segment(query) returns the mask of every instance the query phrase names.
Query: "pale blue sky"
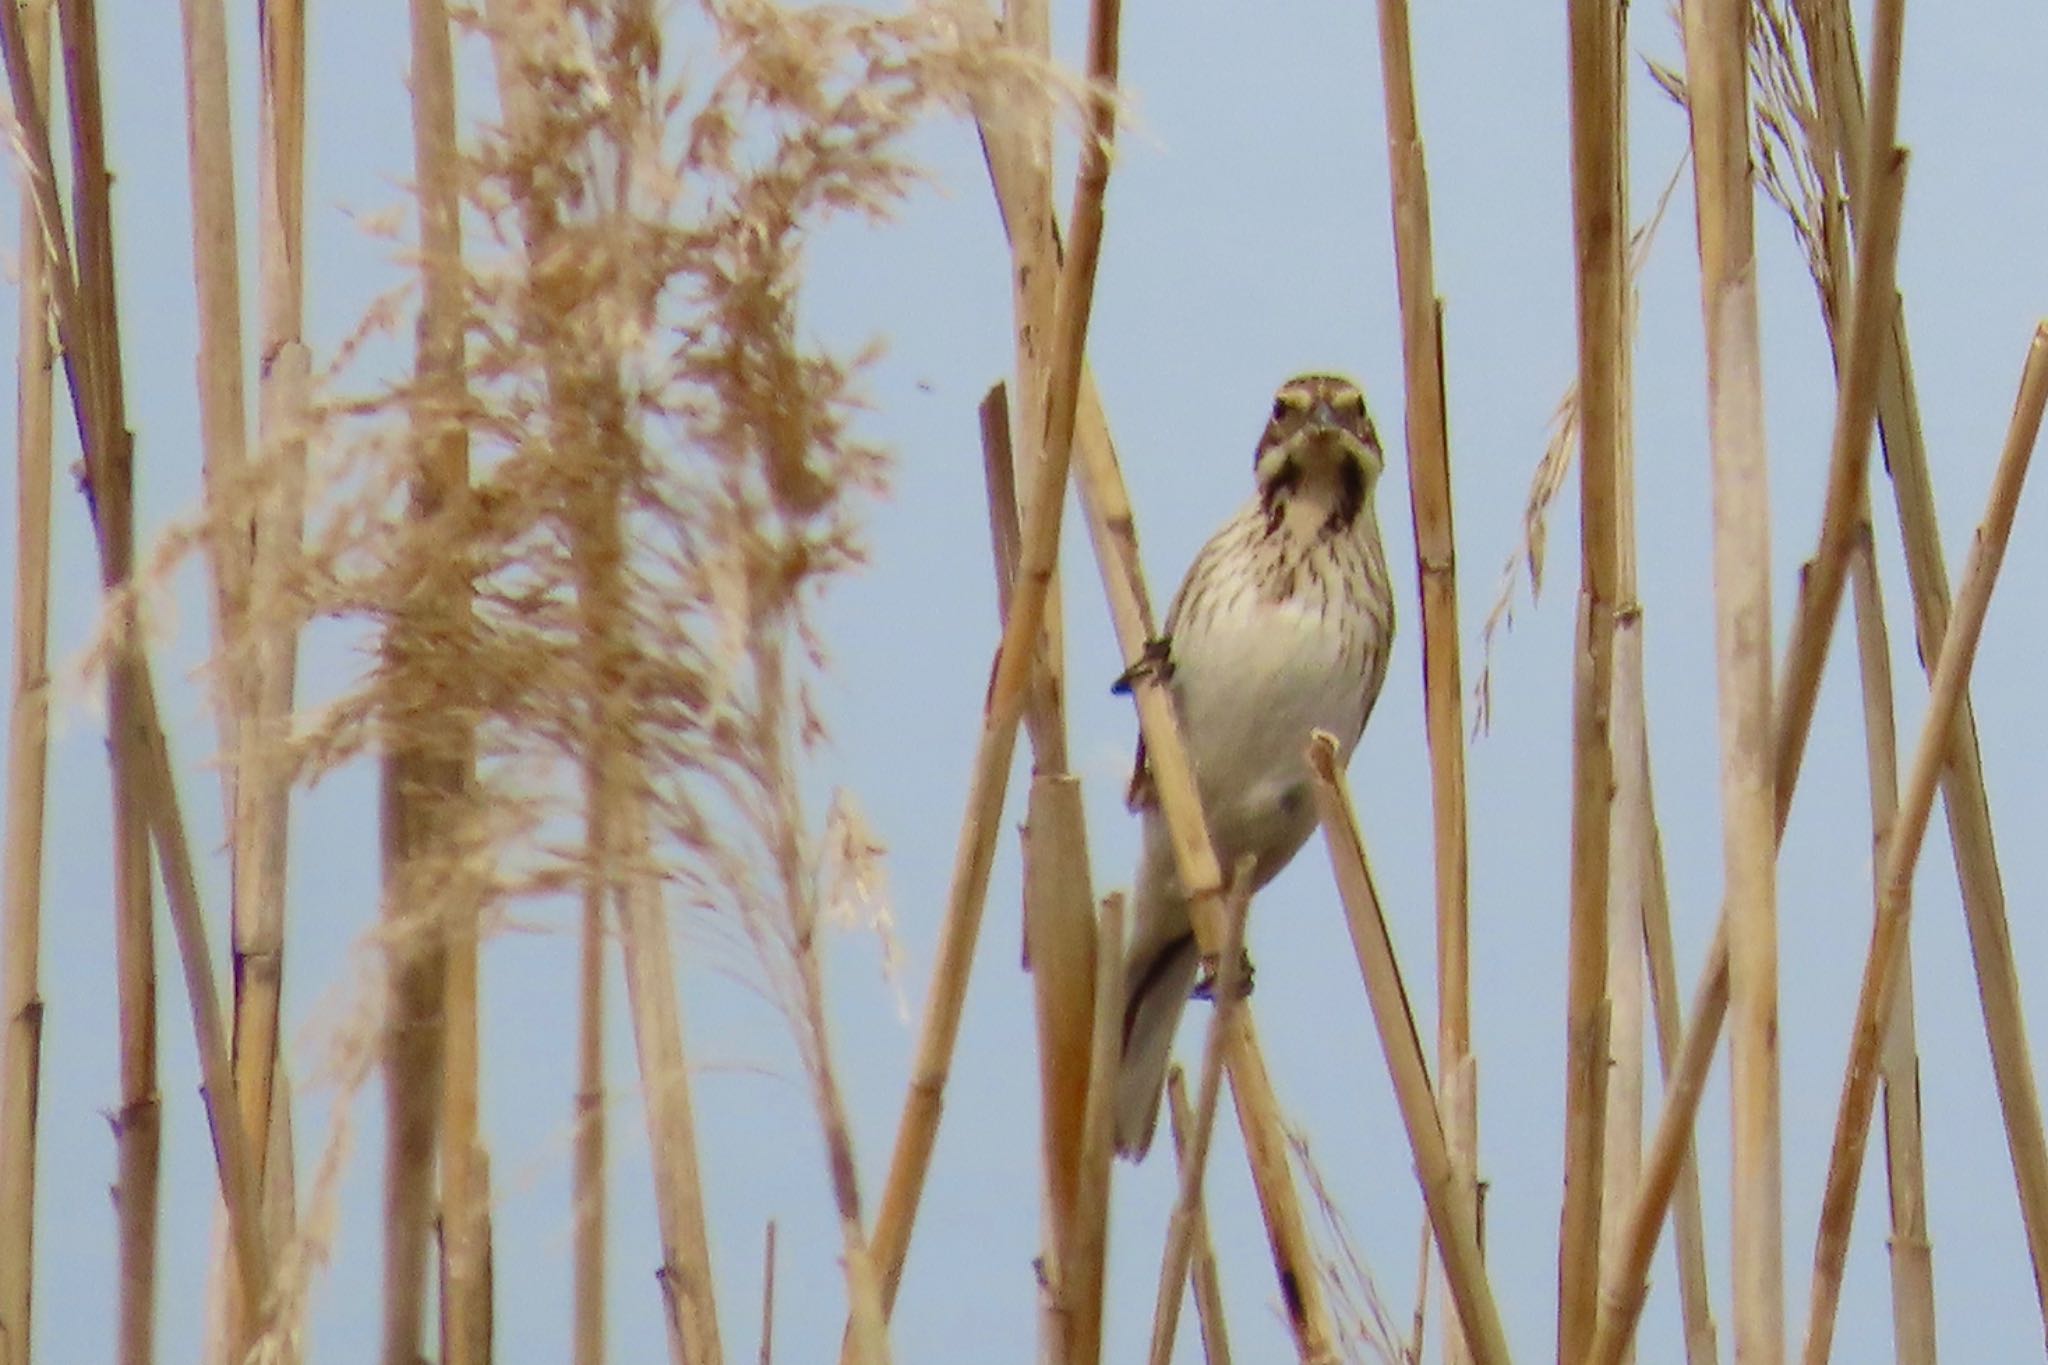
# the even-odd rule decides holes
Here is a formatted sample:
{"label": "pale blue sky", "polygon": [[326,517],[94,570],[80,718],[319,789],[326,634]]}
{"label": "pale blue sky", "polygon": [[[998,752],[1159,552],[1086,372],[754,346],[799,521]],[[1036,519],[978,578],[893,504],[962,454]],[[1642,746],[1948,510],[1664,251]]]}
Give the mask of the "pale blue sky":
{"label": "pale blue sky", "polygon": [[[1278,379],[1303,368],[1335,368],[1363,382],[1383,433],[1403,426],[1373,7],[1288,1],[1135,8],[1126,16],[1124,74],[1136,119],[1112,182],[1091,353],[1133,492],[1155,600],[1245,492],[1250,449]],[[888,850],[910,1019],[900,1015],[870,938],[835,943],[830,981],[836,1044],[869,1208],[878,1198],[931,958],[995,633],[974,405],[1011,361],[1006,259],[971,131],[932,124],[916,140],[933,177],[898,222],[818,242],[809,323],[821,338],[886,337],[868,431],[897,452],[894,493],[872,520],[873,562],[824,611],[834,670],[821,693],[836,737],[814,774],[856,793]],[[1563,6],[1451,3],[1419,6],[1414,34],[1446,344],[1467,680],[1477,673],[1479,627],[1518,534],[1528,480],[1574,362]],[[1922,5],[1909,23],[1901,137],[1913,150],[1899,274],[1951,565],[1960,565],[2033,326],[2048,311],[2048,11],[2006,0],[1968,18]],[[1472,747],[1474,981],[1489,1262],[1519,1359],[1552,1352],[1558,1206],[1574,491],[1551,518],[1550,583],[1495,651],[1493,731]],[[1637,358],[1642,592],[1652,738],[1682,972],[1689,993],[1719,901],[1708,523],[1697,273],[1686,184],[1643,281]],[[918,1362],[1025,1360],[1032,1353],[1036,1093],[1027,979],[1018,970],[1015,841],[1005,835],[950,1095],[897,1315],[897,1359]],[[63,709],[52,748],[38,1337],[50,1365],[108,1358],[115,1098],[102,714],[90,700]],[[715,968],[686,965],[684,981],[727,1352],[754,1352],[763,1224],[781,1222],[778,1361],[831,1359],[843,1319],[822,1151],[780,1018]],[[1397,1317],[1412,1300],[1419,1207],[1407,1151],[1319,849],[1260,898],[1255,1003],[1281,1099],[1312,1140]],[[1946,1356],[1964,1362],[2031,1358],[2041,1339],[1944,833],[1937,818],[1923,860],[1916,939],[1936,1290]],[[1812,1228],[1869,913],[1868,831],[1856,687],[1846,637],[1836,647],[1781,863],[1788,1320],[1802,1322]],[[198,456],[180,50],[175,7],[118,0],[103,7],[127,368],[146,527],[160,527],[193,499]],[[573,940],[521,933],[487,954],[487,1119],[495,1152],[499,1357],[512,1363],[567,1355]],[[409,169],[404,10],[314,6],[309,331],[331,347],[373,295],[396,281],[389,246],[351,218],[395,206]],[[2042,495],[2024,501],[1974,690],[2034,1033],[2048,1030],[2035,602],[2048,562]],[[289,1011],[307,1165],[330,1121],[316,1082],[323,1035],[349,1008],[351,950],[375,914],[374,805],[366,772],[345,772],[296,805]],[[1351,774],[1418,1010],[1432,1009],[1429,844],[1406,459],[1393,450],[1380,504],[1404,620],[1393,670]],[[1804,265],[1775,209],[1759,204],[1780,630],[1814,535],[1833,380]],[[1098,886],[1129,877],[1136,824],[1121,809],[1133,725],[1084,538],[1069,538],[1070,713]],[[195,1360],[213,1174],[180,987],[167,955],[162,1359]],[[614,1032],[613,1355],[659,1358],[649,1191],[624,1018]],[[354,1153],[331,1270],[317,1294],[314,1359],[360,1359],[374,1347],[381,1116],[374,1092],[356,1108]],[[1221,1124],[1209,1202],[1240,1360],[1289,1351],[1233,1124]],[[1110,1359],[1141,1351],[1170,1196],[1168,1161],[1118,1167],[1109,1301]],[[201,849],[218,846],[201,695],[189,682],[204,635],[195,577],[174,596],[157,641],[174,741]],[[1888,1359],[1882,1179],[1866,1181],[1835,1358]],[[58,489],[56,659],[74,658],[91,625],[94,573],[80,502]],[[1639,217],[1678,164],[1682,114],[1632,67],[1632,192]],[[1710,1086],[1700,1124],[1712,1269],[1726,1360],[1727,1094]],[[1887,488],[1876,486],[1906,744],[1923,698]],[[308,639],[301,676],[310,699],[361,665],[358,642],[333,630]],[[1669,1252],[1659,1253],[1644,1361],[1676,1358]],[[1632,45],[1675,64],[1677,43],[1659,6],[1637,6]],[[1076,53],[1082,7],[1056,5],[1060,48]],[[236,6],[234,38],[246,81],[254,13]]]}

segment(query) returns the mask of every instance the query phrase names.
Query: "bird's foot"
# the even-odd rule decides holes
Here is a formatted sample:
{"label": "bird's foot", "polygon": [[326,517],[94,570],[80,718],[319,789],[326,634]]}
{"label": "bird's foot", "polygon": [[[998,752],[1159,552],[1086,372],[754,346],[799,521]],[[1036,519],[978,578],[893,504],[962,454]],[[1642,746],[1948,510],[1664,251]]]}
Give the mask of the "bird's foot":
{"label": "bird's foot", "polygon": [[1161,635],[1148,640],[1138,658],[1112,685],[1112,694],[1129,694],[1136,683],[1148,677],[1163,683],[1171,679],[1173,672],[1169,637]]}
{"label": "bird's foot", "polygon": [[[1221,980],[1221,973],[1214,955],[1205,955],[1201,958],[1197,980],[1191,990],[1191,998],[1206,1001],[1216,1000]],[[1241,951],[1236,978],[1236,999],[1245,999],[1252,993],[1254,980],[1254,967],[1248,951]]]}

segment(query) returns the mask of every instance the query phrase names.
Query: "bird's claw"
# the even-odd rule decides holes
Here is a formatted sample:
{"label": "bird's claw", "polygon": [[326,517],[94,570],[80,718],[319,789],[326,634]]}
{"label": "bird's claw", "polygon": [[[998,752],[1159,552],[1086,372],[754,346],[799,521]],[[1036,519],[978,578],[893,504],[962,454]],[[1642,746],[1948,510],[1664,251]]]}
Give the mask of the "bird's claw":
{"label": "bird's claw", "polygon": [[[1213,1001],[1217,997],[1221,976],[1215,956],[1206,954],[1201,957],[1197,980],[1191,990],[1191,998],[1204,1001]],[[1254,967],[1247,951],[1241,951],[1236,978],[1236,999],[1245,999],[1252,993],[1254,980]]]}
{"label": "bird's claw", "polygon": [[1173,671],[1169,636],[1155,636],[1146,642],[1137,661],[1115,680],[1112,686],[1112,693],[1119,695],[1130,693],[1137,682],[1149,676],[1163,683],[1171,679]]}

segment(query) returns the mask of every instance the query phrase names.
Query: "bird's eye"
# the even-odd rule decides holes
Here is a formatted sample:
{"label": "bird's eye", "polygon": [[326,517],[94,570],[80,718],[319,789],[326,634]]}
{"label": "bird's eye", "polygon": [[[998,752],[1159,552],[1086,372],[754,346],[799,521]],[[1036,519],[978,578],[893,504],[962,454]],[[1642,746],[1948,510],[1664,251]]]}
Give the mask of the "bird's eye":
{"label": "bird's eye", "polygon": [[1293,404],[1283,395],[1275,400],[1272,411],[1272,420],[1277,421],[1284,421],[1293,411]]}

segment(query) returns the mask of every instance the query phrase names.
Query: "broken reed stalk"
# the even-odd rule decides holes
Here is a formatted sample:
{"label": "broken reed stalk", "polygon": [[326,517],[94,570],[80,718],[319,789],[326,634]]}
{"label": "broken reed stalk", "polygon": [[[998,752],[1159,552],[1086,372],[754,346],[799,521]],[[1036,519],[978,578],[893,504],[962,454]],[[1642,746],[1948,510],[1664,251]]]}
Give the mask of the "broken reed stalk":
{"label": "broken reed stalk", "polygon": [[[39,1122],[42,1003],[39,982],[49,720],[48,648],[51,565],[53,402],[47,253],[27,248],[21,258],[16,386],[16,502],[12,658],[6,777],[4,919],[0,924],[0,1365],[30,1365],[34,1281],[34,1230]],[[21,27],[36,104],[46,110],[48,105],[50,26],[47,2],[21,8]],[[41,232],[33,202],[23,196],[21,242],[36,243]]]}
{"label": "broken reed stalk", "polygon": [[[1440,301],[1436,294],[1427,167],[1419,126],[1407,0],[1380,0],[1378,11],[1405,387],[1405,434],[1422,626],[1426,729],[1431,763],[1438,994],[1438,1069],[1446,1079],[1464,1073],[1471,1054],[1469,872],[1465,737]],[[1477,1084],[1444,1089],[1446,1133],[1458,1178],[1476,1194]],[[1454,1330],[1445,1336],[1446,1365],[1468,1358]]]}
{"label": "broken reed stalk", "polygon": [[1625,8],[1608,0],[1575,0],[1569,5],[1572,189],[1576,257],[1581,456],[1580,460],[1581,576],[1573,684],[1571,801],[1572,821],[1568,966],[1563,1210],[1560,1218],[1558,1348],[1560,1360],[1578,1360],[1593,1336],[1597,1314],[1607,1065],[1607,906],[1611,829],[1612,765],[1609,731],[1617,560],[1615,468],[1622,437],[1628,225],[1620,213],[1625,165],[1623,75]]}
{"label": "broken reed stalk", "polygon": [[[1867,467],[1871,392],[1861,375],[1882,363],[1887,336],[1897,324],[1890,286],[1905,163],[1892,146],[1888,130],[1872,124],[1873,144],[1886,149],[1885,172],[1873,182],[1845,351],[1838,365],[1842,376],[1820,541],[1794,613],[1782,675],[1786,681],[1774,716],[1772,762],[1776,839],[1782,838],[1813,707],[1798,701],[1800,687],[1817,686],[1821,670],[1815,655],[1826,650],[1841,597],[1840,559],[1851,543],[1840,532],[1836,489],[1855,487],[1840,476],[1843,465]],[[1644,1275],[1684,1157],[1689,1150],[1692,1122],[1730,1000],[1729,929],[1735,890],[1731,882],[1723,914],[1696,987],[1676,1070],[1667,1072],[1667,1098],[1629,1217],[1626,1251],[1606,1275],[1598,1340],[1591,1358],[1598,1365],[1615,1365],[1625,1350],[1647,1289]],[[1729,152],[1745,183],[1733,206],[1748,220],[1747,143]],[[1696,119],[1703,88],[1697,79],[1688,86]],[[1855,504],[1847,512],[1852,529]]]}
{"label": "broken reed stalk", "polygon": [[279,1048],[291,780],[284,752],[295,690],[297,632],[274,598],[284,562],[298,550],[302,513],[309,354],[303,340],[303,205],[305,174],[305,30],[303,0],[270,0],[260,10],[262,53],[258,166],[259,338],[258,477],[253,483],[251,558],[243,649],[247,655],[244,725],[233,763],[233,851],[234,1057],[240,1114],[254,1160],[257,1193],[275,1233],[290,1228],[289,1171],[273,1179],[267,1163],[273,1107],[283,1094]]}
{"label": "broken reed stalk", "polygon": [[[2031,1060],[1971,702],[1966,695],[1959,704],[1958,741],[1943,777],[1943,800],[2001,1110],[2039,1303],[2048,1322],[2048,1144]],[[1945,631],[1949,613],[1948,582],[1902,307],[1896,308],[1884,346],[1878,403],[1912,597],[1920,658],[1927,667]],[[1848,201],[1854,228],[1866,231],[1859,178],[1863,169],[1853,150],[1861,145],[1865,114],[1849,8],[1838,0],[1820,0],[1798,10],[1822,115],[1852,191]]]}
{"label": "broken reed stalk", "polygon": [[1118,0],[1094,0],[1090,22],[1090,74],[1094,83],[1072,218],[1075,244],[1061,271],[1044,451],[1031,480],[1017,579],[988,695],[927,1003],[886,1183],[870,1244],[880,1278],[885,1311],[892,1309],[933,1146],[986,895],[994,841],[1005,797],[1017,731],[1038,647],[1057,559],[1085,339],[1103,223],[1102,206],[1115,121]]}
{"label": "broken reed stalk", "polygon": [[[1897,983],[1881,1062],[1891,1223],[1889,1243],[1896,1359],[1899,1365],[1933,1365],[1936,1358],[1931,1250],[1928,1234],[1910,946],[1899,958]],[[1849,564],[1864,707],[1874,858],[1887,847],[1898,806],[1897,739],[1890,653],[1866,498]]]}
{"label": "broken reed stalk", "polygon": [[[1100,929],[1091,910],[1084,814],[1079,781],[1070,774],[1037,774],[1031,780],[1024,843],[1025,925],[1038,1034],[1045,1200],[1044,1290],[1053,1319],[1064,1323],[1072,1309],[1074,1292],[1088,1293],[1086,1283],[1077,1283],[1067,1258],[1077,1218],[1088,1217],[1083,1188],[1085,1112],[1090,1083]],[[1062,1343],[1071,1336],[1070,1326],[1057,1329]]]}
{"label": "broken reed stalk", "polygon": [[1451,1160],[1405,986],[1338,761],[1335,739],[1320,731],[1313,736],[1305,754],[1322,829],[1372,1013],[1415,1162],[1417,1177],[1466,1344],[1476,1365],[1508,1365],[1510,1358],[1505,1334],[1487,1277],[1477,1233],[1477,1214]]}
{"label": "broken reed stalk", "polygon": [[1188,1279],[1191,1252],[1206,1223],[1204,1183],[1222,1077],[1223,1046],[1231,1016],[1241,1005],[1245,923],[1256,860],[1246,854],[1233,870],[1226,900],[1224,932],[1213,988],[1214,1006],[1202,1049],[1195,1106],[1185,1126],[1175,1115],[1175,1149],[1179,1172],[1177,1196],[1169,1219],[1157,1288],[1148,1360],[1151,1365],[1169,1365],[1177,1332],[1183,1282]]}
{"label": "broken reed stalk", "polygon": [[1102,900],[1098,921],[1089,1081],[1084,1109],[1076,1210],[1063,1255],[1071,1328],[1064,1358],[1068,1365],[1099,1365],[1103,1355],[1102,1330],[1109,1228],[1111,1170],[1114,1159],[1114,1100],[1121,1036],[1122,957],[1125,938],[1125,905],[1121,893],[1112,892]]}
{"label": "broken reed stalk", "polygon": [[1855,1201],[1897,973],[1911,911],[1911,879],[1931,813],[1934,791],[1949,751],[1958,740],[1954,713],[1964,691],[2048,397],[2048,324],[2041,325],[2032,339],[2007,440],[1934,669],[1927,711],[1885,849],[1879,885],[1880,903],[1861,987],[1823,1198],[1814,1262],[1812,1299],[1804,1356],[1807,1365],[1819,1365],[1828,1359]]}
{"label": "broken reed stalk", "polygon": [[1715,0],[1687,8],[1684,24],[1708,369],[1708,431],[1713,474],[1714,577],[1723,855],[1733,1101],[1733,1316],[1736,1358],[1762,1365],[1782,1359],[1784,1344],[1782,1129],[1779,1068],[1771,635],[1768,471],[1763,426],[1747,65],[1749,0]]}
{"label": "broken reed stalk", "polygon": [[[438,1135],[441,1342],[448,1365],[488,1365],[491,1338],[490,1265],[486,1155],[479,1130],[480,1034],[478,1007],[481,906],[474,879],[458,872],[436,878],[442,885],[404,907],[415,932],[434,941],[438,950],[419,963],[420,971],[440,970],[438,1025],[441,1035]],[[411,7],[414,51],[412,82],[420,228],[421,307],[415,377],[420,400],[413,414],[419,462],[415,506],[426,519],[466,500],[469,472],[466,364],[467,301],[461,234],[463,175],[457,141],[456,89],[448,14],[440,0],[415,0]],[[408,722],[435,730],[422,790],[406,794],[424,841],[413,852],[430,860],[456,856],[453,835],[474,793],[475,742],[459,705],[447,716],[408,708]],[[463,637],[471,606],[471,586],[455,573],[447,573],[421,605],[428,641],[443,649]]]}
{"label": "broken reed stalk", "polygon": [[[1196,1205],[1190,1227],[1191,1258],[1187,1276],[1194,1299],[1205,1365],[1230,1365],[1231,1356],[1219,1278],[1204,1205]],[[1178,1066],[1169,1069],[1166,1094],[1169,1123],[1177,1161],[1184,1172],[1190,1159],[1188,1144],[1195,1122],[1186,1094],[1184,1078]]]}

